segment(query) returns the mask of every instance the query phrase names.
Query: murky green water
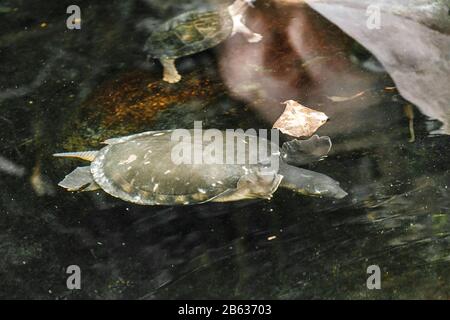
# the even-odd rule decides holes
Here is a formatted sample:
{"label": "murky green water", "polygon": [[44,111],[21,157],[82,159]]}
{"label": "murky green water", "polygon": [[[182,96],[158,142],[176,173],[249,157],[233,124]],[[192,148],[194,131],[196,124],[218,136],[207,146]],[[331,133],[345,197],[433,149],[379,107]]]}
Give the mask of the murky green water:
{"label": "murky green water", "polygon": [[[142,49],[147,33],[140,22],[147,17],[162,19],[201,5],[201,1],[178,4],[174,1],[79,1],[83,16],[82,30],[70,31],[65,28],[67,1],[49,2],[11,1],[0,5],[0,200],[0,298],[74,299],[79,298],[271,298],[279,299],[344,298],[409,298],[448,299],[450,295],[450,165],[448,160],[449,136],[429,134],[443,125],[431,120],[413,106],[414,119],[387,73],[371,71],[354,61],[371,56],[337,28],[306,6],[260,1],[248,19],[251,27],[264,35],[263,43],[251,45],[237,35],[216,48],[178,61],[183,80],[179,84],[171,85],[161,82],[161,66],[152,60],[147,61]],[[193,120],[201,120],[208,128],[269,128],[282,111],[281,101],[294,99],[327,114],[331,120],[317,132],[332,137],[334,145],[329,158],[306,168],[332,176],[350,193],[344,200],[308,198],[280,189],[271,201],[248,201],[180,207],[141,207],[116,200],[103,193],[68,193],[57,187],[57,182],[80,163],[52,158],[51,153],[97,147],[104,138],[156,129],[193,127]],[[66,267],[77,264],[82,269],[82,290],[69,291],[66,287]],[[367,290],[367,268],[376,264],[381,268],[382,290]],[[326,97],[338,96],[347,97],[365,91],[359,98],[342,102],[334,102]]]}

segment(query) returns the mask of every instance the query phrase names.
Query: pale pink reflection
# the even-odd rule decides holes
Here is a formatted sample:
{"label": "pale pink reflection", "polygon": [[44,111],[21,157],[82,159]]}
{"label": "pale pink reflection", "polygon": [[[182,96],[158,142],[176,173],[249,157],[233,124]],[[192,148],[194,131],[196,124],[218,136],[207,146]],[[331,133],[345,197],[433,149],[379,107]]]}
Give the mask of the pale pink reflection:
{"label": "pale pink reflection", "polygon": [[373,87],[377,77],[364,71],[352,63],[349,58],[349,51],[352,40],[306,5],[295,1],[266,1],[265,4],[249,10],[247,16],[247,26],[264,36],[263,40],[256,44],[247,43],[243,37],[236,36],[228,40],[219,51],[219,63],[222,76],[230,92],[237,98],[247,102],[263,115],[266,120],[273,123],[283,111],[285,107],[280,103],[292,99],[314,109],[324,112],[333,119],[345,117],[347,122],[355,115],[348,114],[356,107],[363,108],[375,104],[377,98],[370,96],[365,97],[363,104],[360,98],[338,106],[326,98],[332,96],[351,96]]}

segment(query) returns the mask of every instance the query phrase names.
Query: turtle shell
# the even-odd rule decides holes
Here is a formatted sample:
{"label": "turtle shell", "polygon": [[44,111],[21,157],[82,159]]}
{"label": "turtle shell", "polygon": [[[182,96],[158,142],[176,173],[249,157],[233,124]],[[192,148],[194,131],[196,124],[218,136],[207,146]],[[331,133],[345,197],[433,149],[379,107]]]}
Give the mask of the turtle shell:
{"label": "turtle shell", "polygon": [[[110,144],[100,151],[91,165],[91,171],[96,182],[102,189],[111,195],[133,203],[148,205],[168,205],[201,203],[210,201],[231,189],[236,189],[239,179],[246,174],[258,171],[263,164],[250,164],[246,156],[246,162],[239,164],[175,164],[172,160],[172,153],[175,146],[179,145],[180,141],[172,141],[172,131],[161,131],[159,132],[151,132],[105,141]],[[193,139],[188,143],[192,151],[200,144]],[[209,143],[204,142],[203,147],[205,151]],[[242,136],[242,139],[249,139],[249,136]],[[234,153],[242,152],[235,148]]]}
{"label": "turtle shell", "polygon": [[184,56],[194,54],[213,47],[224,41],[231,35],[233,27],[233,19],[225,9],[224,11],[208,11],[204,12],[194,11],[187,12],[172,19],[164,23],[154,30],[146,43],[145,50],[154,58],[162,58],[175,59]]}

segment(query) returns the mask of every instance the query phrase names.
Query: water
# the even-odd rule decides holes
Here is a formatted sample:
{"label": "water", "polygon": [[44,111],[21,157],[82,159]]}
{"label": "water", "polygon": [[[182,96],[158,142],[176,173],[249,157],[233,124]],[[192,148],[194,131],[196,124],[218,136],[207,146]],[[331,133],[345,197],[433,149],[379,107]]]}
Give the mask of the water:
{"label": "water", "polygon": [[[316,298],[405,298],[448,299],[450,295],[450,196],[448,149],[450,142],[447,135],[430,135],[443,124],[429,119],[413,106],[414,120],[388,74],[370,71],[355,63],[352,55],[364,59],[371,56],[334,26],[304,6],[287,7],[269,2],[261,2],[249,21],[250,26],[266,36],[262,45],[250,45],[237,35],[217,48],[179,60],[179,69],[184,78],[180,84],[170,86],[161,82],[161,68],[158,63],[146,60],[142,50],[146,31],[136,31],[136,27],[145,17],[166,18],[199,5],[200,1],[178,6],[175,1],[117,1],[94,4],[81,1],[84,23],[81,31],[67,31],[64,24],[68,2],[24,4],[20,1],[8,1],[1,10],[0,59],[0,140],[0,269],[1,297],[55,299],[100,298],[273,298],[277,299]],[[328,115],[331,119],[318,133],[332,137],[334,145],[328,159],[306,167],[337,179],[350,196],[342,200],[305,197],[280,189],[271,201],[248,201],[180,207],[141,207],[116,200],[102,193],[68,193],[57,187],[57,182],[79,163],[52,158],[51,154],[58,151],[97,148],[99,141],[109,137],[155,129],[193,127],[193,120],[202,120],[207,128],[268,128],[282,111],[281,101],[295,99]],[[82,269],[82,290],[69,291],[66,287],[66,267],[75,264]],[[367,290],[367,268],[370,264],[381,267],[382,290]],[[362,97],[344,102],[332,102],[327,96],[348,97],[363,91]],[[296,41],[288,26],[297,28],[299,37],[309,37],[307,42]]]}

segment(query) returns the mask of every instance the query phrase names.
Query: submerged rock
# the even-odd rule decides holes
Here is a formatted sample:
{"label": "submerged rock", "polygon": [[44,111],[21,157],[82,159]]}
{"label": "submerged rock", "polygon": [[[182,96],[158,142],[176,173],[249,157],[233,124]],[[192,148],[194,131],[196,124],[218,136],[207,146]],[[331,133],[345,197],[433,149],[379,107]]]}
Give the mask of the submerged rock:
{"label": "submerged rock", "polygon": [[183,121],[183,117],[175,113],[173,117],[162,117],[161,114],[166,110],[181,109],[185,108],[186,115],[193,109],[201,114],[205,108],[217,105],[218,101],[224,97],[223,85],[218,81],[204,77],[195,72],[186,76],[184,83],[177,85],[169,85],[143,71],[134,71],[118,76],[117,80],[112,80],[104,84],[92,94],[71,119],[64,128],[62,146],[63,150],[71,150],[90,147],[96,147],[103,141],[111,137],[120,136],[152,129],[176,128],[184,125],[193,126],[193,122],[189,124]]}

